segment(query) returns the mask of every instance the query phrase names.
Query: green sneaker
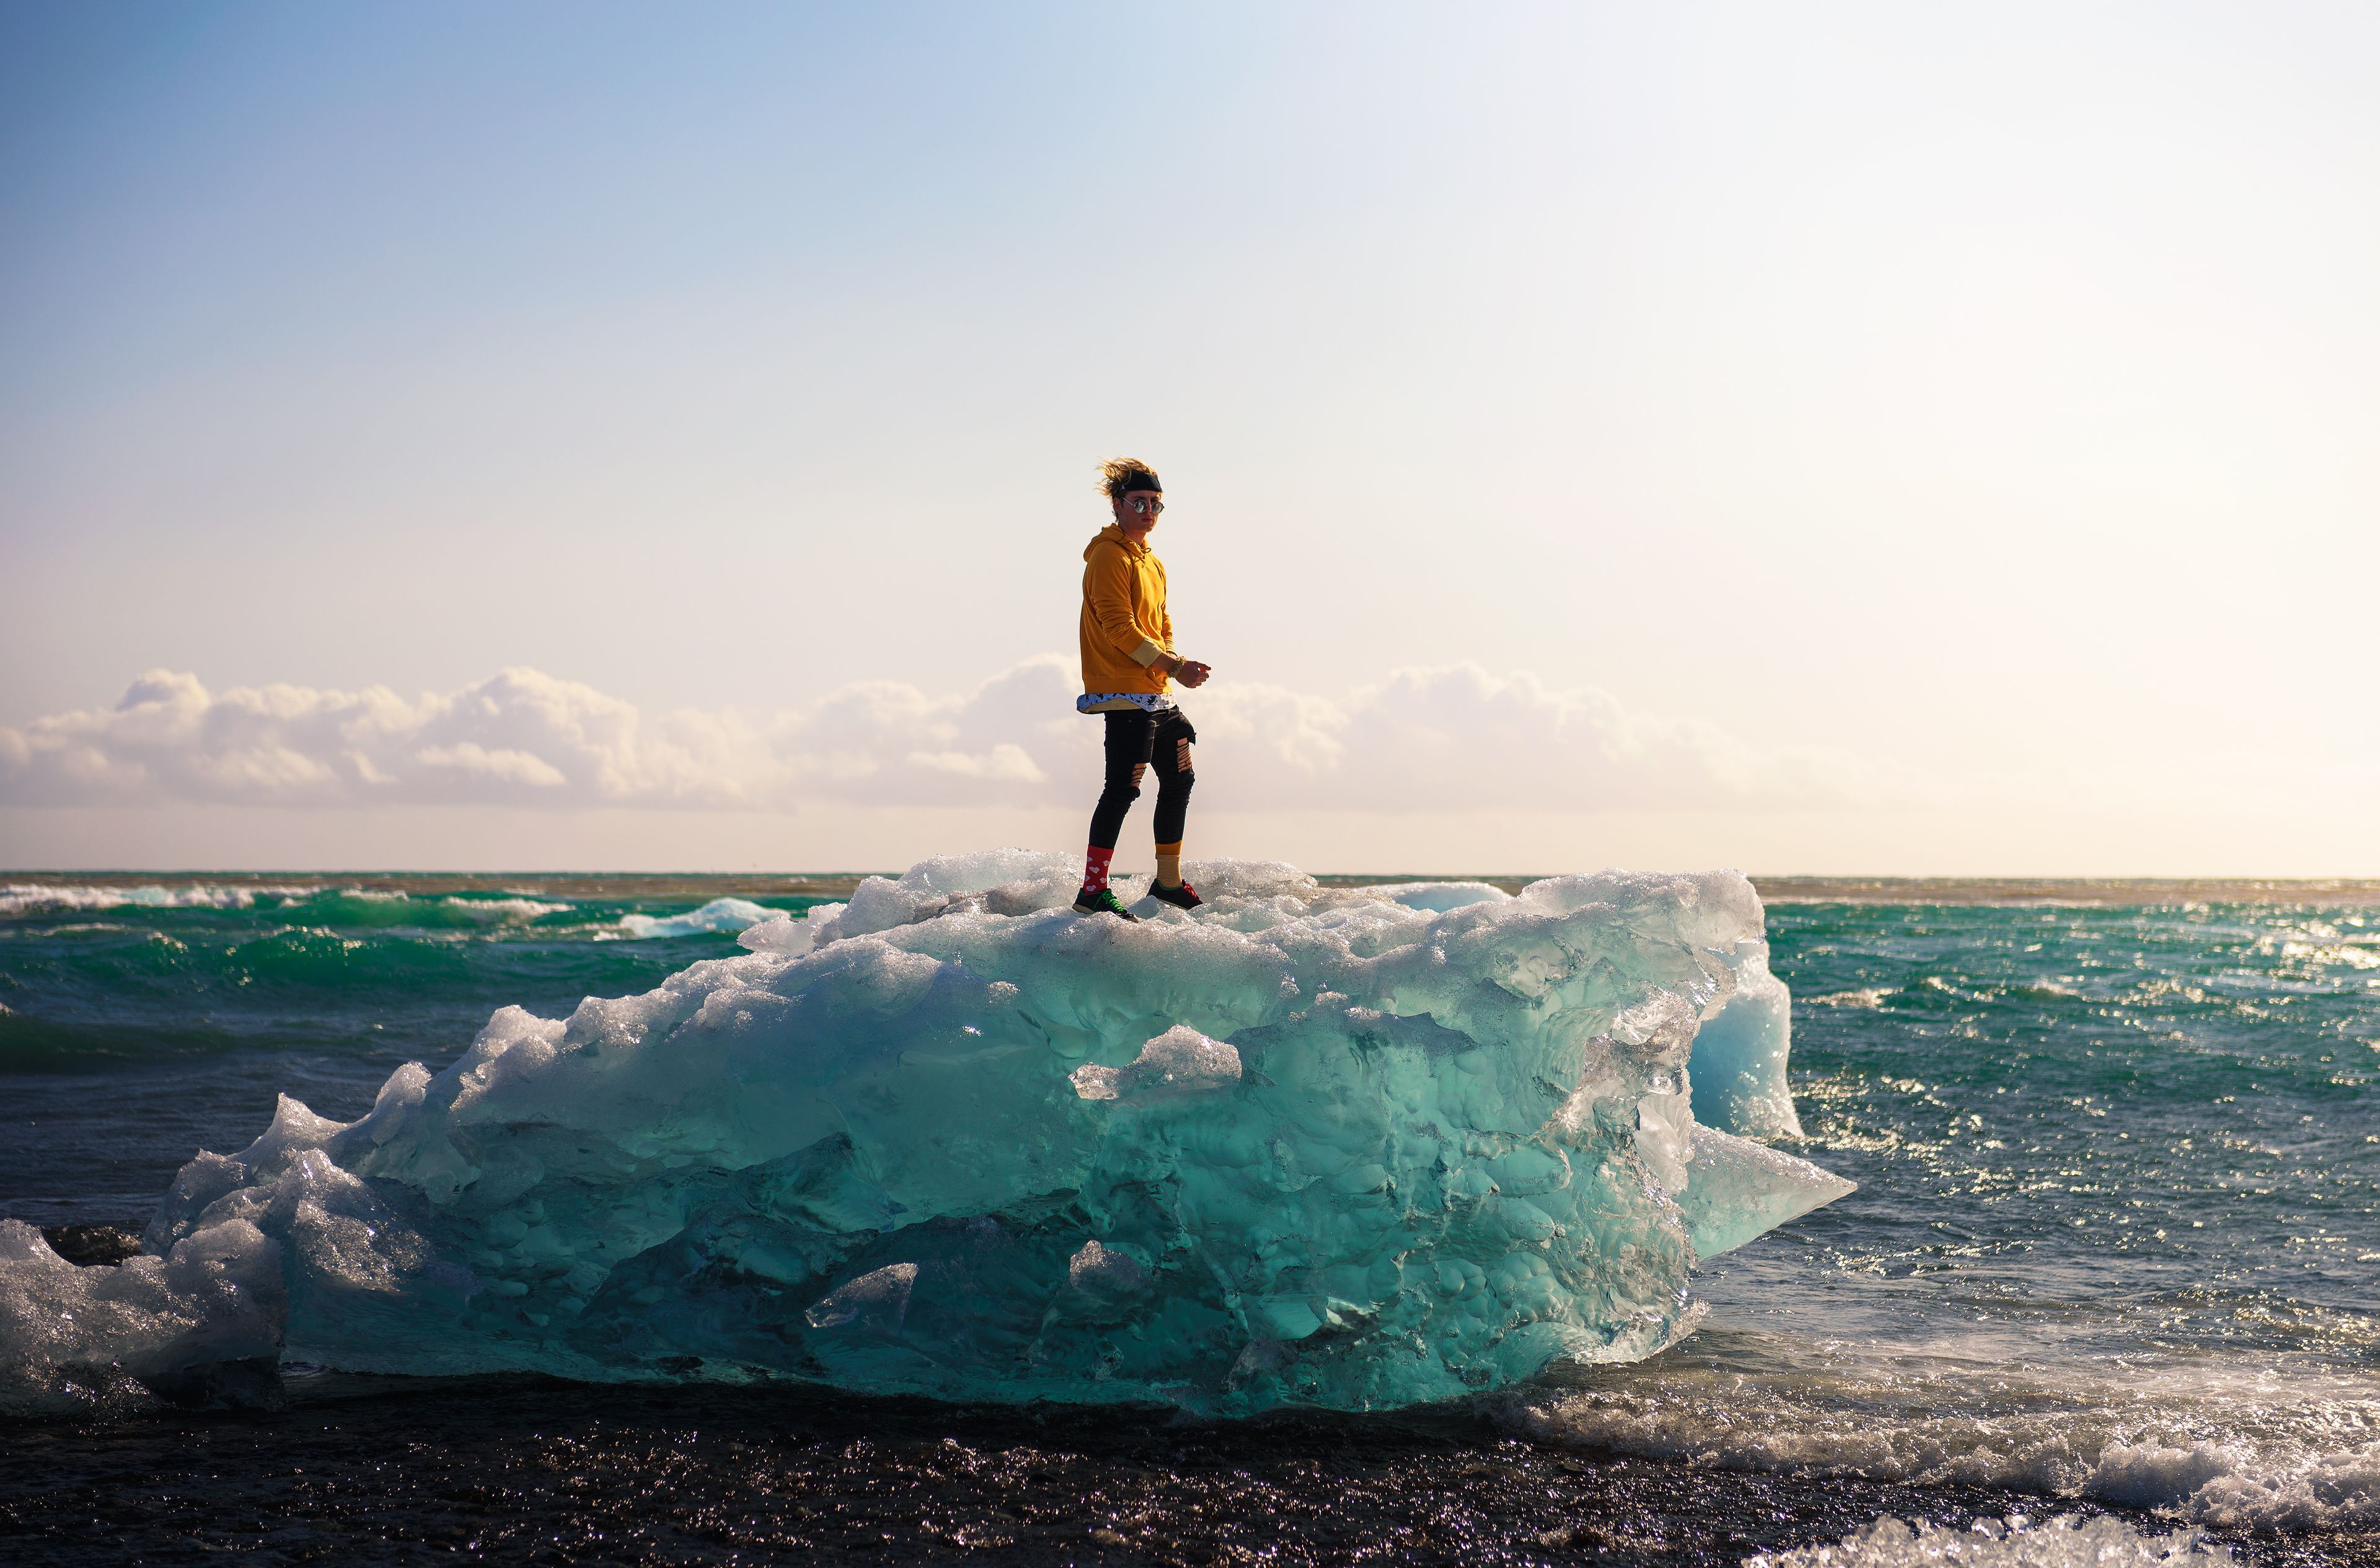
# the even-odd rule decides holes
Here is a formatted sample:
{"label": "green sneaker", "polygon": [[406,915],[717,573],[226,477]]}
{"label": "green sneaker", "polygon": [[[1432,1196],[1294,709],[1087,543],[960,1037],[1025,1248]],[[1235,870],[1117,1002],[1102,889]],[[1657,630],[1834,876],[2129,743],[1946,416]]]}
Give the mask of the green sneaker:
{"label": "green sneaker", "polygon": [[1080,893],[1073,906],[1075,914],[1086,916],[1104,913],[1116,916],[1126,921],[1136,921],[1137,918],[1128,913],[1111,888],[1102,888],[1096,893]]}

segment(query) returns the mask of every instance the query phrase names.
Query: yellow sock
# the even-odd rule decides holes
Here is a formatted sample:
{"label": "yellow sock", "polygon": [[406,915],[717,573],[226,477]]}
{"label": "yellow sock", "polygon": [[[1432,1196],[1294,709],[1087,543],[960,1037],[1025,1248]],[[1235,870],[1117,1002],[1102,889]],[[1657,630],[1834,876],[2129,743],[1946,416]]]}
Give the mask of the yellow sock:
{"label": "yellow sock", "polygon": [[1181,864],[1182,842],[1155,845],[1158,885],[1176,888],[1182,883]]}

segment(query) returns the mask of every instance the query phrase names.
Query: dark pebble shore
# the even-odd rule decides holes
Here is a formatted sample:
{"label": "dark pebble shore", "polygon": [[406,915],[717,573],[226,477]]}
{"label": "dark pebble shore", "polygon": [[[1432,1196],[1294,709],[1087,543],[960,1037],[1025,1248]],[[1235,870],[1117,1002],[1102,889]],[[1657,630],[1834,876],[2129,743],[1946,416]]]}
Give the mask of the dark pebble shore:
{"label": "dark pebble shore", "polygon": [[[1836,1541],[1883,1512],[1959,1526],[1980,1517],[2110,1510],[1996,1491],[1725,1472],[1535,1446],[1503,1437],[1482,1416],[1458,1408],[1385,1417],[1292,1417],[1213,1425],[1136,1409],[957,1407],[797,1387],[589,1387],[540,1380],[407,1380],[301,1373],[287,1379],[283,1409],[154,1412],[107,1422],[0,1424],[0,1558],[23,1565],[194,1562],[234,1551],[259,1562],[418,1563],[466,1558],[507,1562],[731,1563],[766,1561],[1217,1563],[1464,1562],[1732,1566],[1756,1551]],[[2380,1540],[2226,1537],[2245,1562],[2267,1568],[2380,1561]],[[2128,1513],[2134,1528],[2160,1535],[2169,1523]]]}

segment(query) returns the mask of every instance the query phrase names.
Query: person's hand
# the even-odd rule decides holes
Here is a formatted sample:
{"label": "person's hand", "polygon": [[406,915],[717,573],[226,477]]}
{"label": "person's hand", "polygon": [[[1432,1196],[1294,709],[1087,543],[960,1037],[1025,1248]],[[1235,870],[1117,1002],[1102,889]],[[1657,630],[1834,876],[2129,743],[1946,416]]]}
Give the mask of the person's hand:
{"label": "person's hand", "polygon": [[1206,683],[1211,673],[1210,667],[1203,662],[1184,659],[1177,661],[1175,678],[1185,687],[1195,688]]}

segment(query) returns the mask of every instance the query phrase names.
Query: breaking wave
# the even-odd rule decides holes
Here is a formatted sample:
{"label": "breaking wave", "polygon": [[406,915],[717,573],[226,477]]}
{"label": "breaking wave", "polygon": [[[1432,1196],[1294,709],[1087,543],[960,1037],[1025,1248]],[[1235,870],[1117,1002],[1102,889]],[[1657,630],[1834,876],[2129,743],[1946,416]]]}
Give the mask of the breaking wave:
{"label": "breaking wave", "polygon": [[1838,1543],[1748,1558],[1744,1568],[2218,1568],[2237,1562],[2229,1548],[2204,1540],[2195,1528],[2150,1535],[2114,1518],[2058,1516],[2038,1525],[2022,1515],[1980,1521],[1961,1531],[1921,1519],[1913,1524],[1890,1515],[1877,1520]]}
{"label": "breaking wave", "polygon": [[149,885],[130,887],[15,883],[0,886],[0,918],[41,912],[95,911],[128,907],[163,909],[248,909],[261,898],[281,901],[308,897],[324,890],[310,886],[218,886],[202,884],[180,887]]}
{"label": "breaking wave", "polygon": [[1729,1470],[1852,1477],[1867,1481],[1973,1486],[2155,1510],[2192,1524],[2232,1529],[2365,1531],[2380,1528],[2380,1377],[2294,1355],[2249,1370],[2198,1356],[2143,1353],[2095,1370],[2041,1364],[2022,1334],[1972,1336],[1964,1343],[1823,1343],[1720,1326],[1658,1361],[1563,1380],[1591,1385],[1510,1399],[1503,1411],[1510,1428],[1534,1440]]}

